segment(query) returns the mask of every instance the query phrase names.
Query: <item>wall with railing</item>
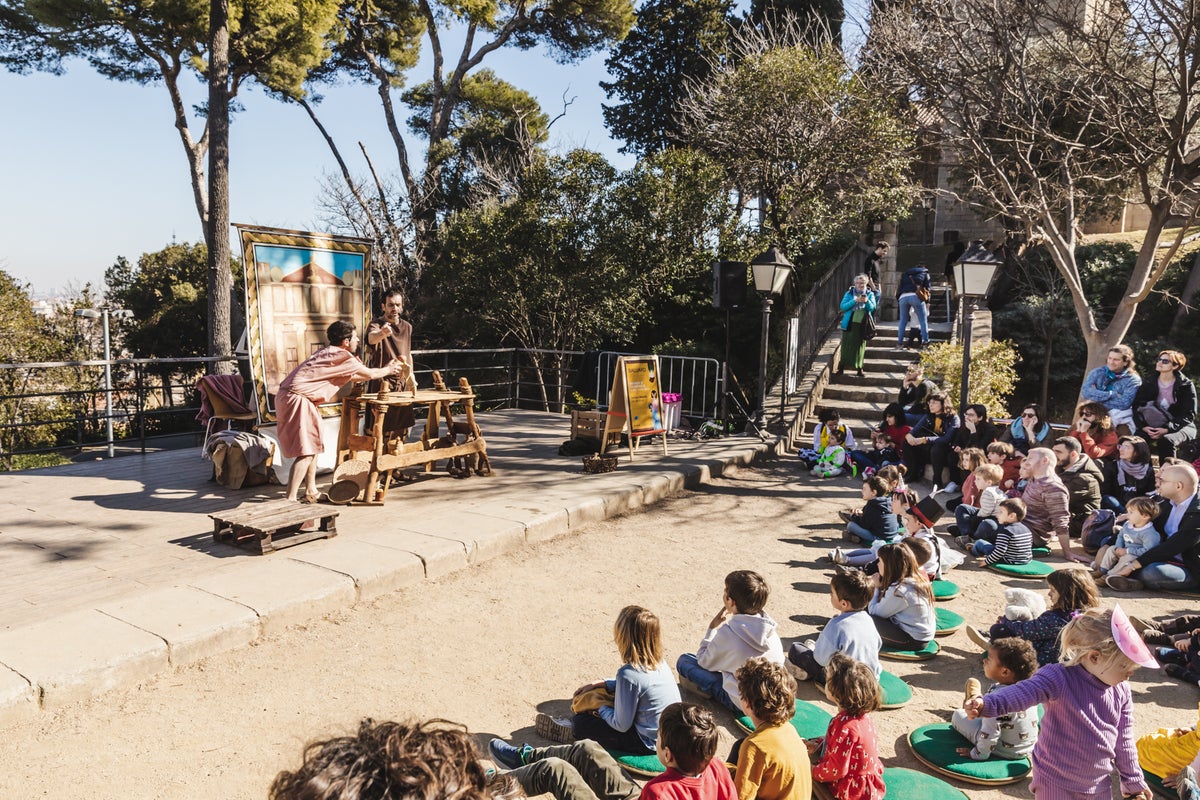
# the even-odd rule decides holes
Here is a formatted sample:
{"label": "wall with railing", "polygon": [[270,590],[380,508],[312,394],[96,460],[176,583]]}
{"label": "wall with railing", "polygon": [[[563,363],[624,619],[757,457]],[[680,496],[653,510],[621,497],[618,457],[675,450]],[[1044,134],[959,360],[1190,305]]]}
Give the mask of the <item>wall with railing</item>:
{"label": "wall with railing", "polygon": [[[94,446],[107,445],[108,397],[110,390],[114,441],[124,450],[199,445],[199,397],[194,385],[213,363],[237,359],[203,358],[125,359],[14,364],[0,364],[0,469],[14,469],[14,457],[53,453],[68,454]],[[563,413],[577,406],[606,403],[617,353],[510,349],[445,349],[414,351],[414,369],[419,386],[430,387],[435,369],[452,386],[465,376],[474,390],[480,411],[510,408]],[[720,394],[720,364],[713,359],[660,355],[664,391],[679,392],[685,400],[684,415],[710,417]],[[111,366],[111,388],[105,386],[105,366]],[[242,375],[248,374],[244,359],[238,362]]]}

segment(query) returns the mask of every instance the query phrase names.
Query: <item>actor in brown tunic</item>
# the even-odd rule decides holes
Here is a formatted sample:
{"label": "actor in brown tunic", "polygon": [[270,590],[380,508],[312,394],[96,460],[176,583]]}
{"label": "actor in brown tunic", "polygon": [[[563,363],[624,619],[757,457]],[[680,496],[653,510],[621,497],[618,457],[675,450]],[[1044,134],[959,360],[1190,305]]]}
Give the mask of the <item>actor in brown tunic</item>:
{"label": "actor in brown tunic", "polygon": [[[411,368],[413,363],[411,353],[412,324],[400,318],[404,305],[404,296],[398,288],[388,288],[383,297],[383,314],[371,320],[367,330],[367,362],[370,367],[378,368],[398,360]],[[389,407],[385,421],[385,430],[405,435],[416,419],[410,406]],[[371,381],[366,390],[372,393],[379,391],[379,381]],[[368,428],[373,423],[369,417],[367,421]]]}

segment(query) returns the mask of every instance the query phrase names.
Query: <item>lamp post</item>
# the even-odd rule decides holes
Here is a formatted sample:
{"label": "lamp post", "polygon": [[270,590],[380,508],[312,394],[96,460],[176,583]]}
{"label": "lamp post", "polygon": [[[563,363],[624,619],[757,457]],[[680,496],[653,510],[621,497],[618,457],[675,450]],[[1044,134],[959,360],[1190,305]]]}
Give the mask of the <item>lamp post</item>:
{"label": "lamp post", "polygon": [[953,266],[955,281],[963,303],[963,362],[960,389],[960,414],[965,412],[965,408],[968,403],[969,377],[974,318],[977,310],[979,298],[986,296],[996,276],[998,269],[1004,262],[984,247],[981,240],[974,240]]}
{"label": "lamp post", "polygon": [[115,456],[114,447],[113,420],[112,409],[113,402],[111,360],[110,317],[118,319],[132,318],[132,312],[126,309],[112,309],[105,307],[99,310],[93,309],[78,309],[74,310],[74,316],[93,320],[98,318],[102,320],[104,356],[104,384],[106,399],[106,412],[105,416],[106,426],[107,454],[110,459]]}
{"label": "lamp post", "polygon": [[793,265],[775,245],[752,259],[751,266],[755,288],[763,297],[759,376],[759,401],[756,413],[757,421],[761,426],[765,421],[766,373],[767,369],[769,334],[769,320],[774,296],[782,291],[793,269]]}

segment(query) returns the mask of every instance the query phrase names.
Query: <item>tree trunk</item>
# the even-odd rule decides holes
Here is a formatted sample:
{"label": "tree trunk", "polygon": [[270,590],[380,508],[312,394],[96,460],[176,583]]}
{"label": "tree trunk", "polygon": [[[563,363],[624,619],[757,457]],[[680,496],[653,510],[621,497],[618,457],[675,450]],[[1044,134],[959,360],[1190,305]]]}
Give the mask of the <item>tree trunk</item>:
{"label": "tree trunk", "polygon": [[1172,322],[1168,337],[1170,339],[1176,339],[1179,335],[1182,324],[1190,310],[1197,295],[1200,291],[1200,253],[1198,253],[1194,260],[1187,280],[1180,299],[1180,305]]}
{"label": "tree trunk", "polygon": [[1042,409],[1043,414],[1047,413],[1048,407],[1049,386],[1051,370],[1050,366],[1053,350],[1053,337],[1048,335],[1045,341],[1045,356],[1042,368],[1042,382],[1039,408]]}
{"label": "tree trunk", "polygon": [[[210,0],[210,43],[208,123],[209,141],[209,213],[207,222],[208,260],[208,352],[210,356],[230,356],[232,352],[230,311],[232,282],[229,230],[229,0]],[[237,366],[229,361],[210,363],[210,374],[231,374]]]}

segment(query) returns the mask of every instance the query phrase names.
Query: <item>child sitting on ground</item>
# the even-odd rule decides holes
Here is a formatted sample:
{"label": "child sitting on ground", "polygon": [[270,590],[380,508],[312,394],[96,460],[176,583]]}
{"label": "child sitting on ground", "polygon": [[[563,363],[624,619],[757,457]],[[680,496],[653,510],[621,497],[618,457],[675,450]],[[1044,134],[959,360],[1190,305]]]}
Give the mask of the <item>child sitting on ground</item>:
{"label": "child sitting on ground", "polygon": [[783,667],[761,658],[749,659],[737,672],[738,687],[755,729],[753,733],[735,744],[728,761],[735,765],[734,784],[739,800],[806,800],[811,797],[812,785],[811,764],[807,748],[790,721],[795,712],[796,683]]}
{"label": "child sitting on ground", "polygon": [[1158,666],[1119,606],[1110,611],[1091,610],[1071,620],[1061,631],[1061,662],[1041,667],[1032,677],[963,703],[969,718],[1002,716],[1042,703],[1045,710],[1039,736],[1031,755],[1033,796],[1040,798],[1109,798],[1113,790],[1111,776],[1115,768],[1119,775],[1121,795],[1130,800],[1151,800],[1152,796],[1139,766],[1134,741],[1133,703],[1128,680],[1139,666]]}
{"label": "child sitting on ground", "polygon": [[829,436],[829,444],[820,454],[810,473],[813,477],[825,478],[839,476],[845,473],[848,461],[846,449],[843,445],[845,441],[845,433],[839,429],[832,432]]}
{"label": "child sitting on ground", "polygon": [[[960,490],[961,497],[947,500],[945,504],[946,509],[952,511],[962,504],[978,505],[981,488],[977,484],[974,472],[978,467],[986,463],[986,454],[982,448],[970,447],[959,450],[957,454],[957,464],[959,472],[965,474]],[[951,487],[947,486],[945,492],[952,492]]]}
{"label": "child sitting on ground", "polygon": [[812,679],[825,684],[827,666],[835,653],[843,653],[868,666],[876,677],[882,672],[878,656],[882,641],[871,617],[865,610],[873,592],[872,580],[864,573],[856,570],[833,575],[830,584],[830,603],[838,613],[825,625],[814,642],[810,640],[792,645],[787,656],[786,669],[798,680]]}
{"label": "child sitting on ground", "polygon": [[871,431],[871,450],[855,449],[849,452],[849,458],[866,477],[875,474],[880,468],[898,463],[900,459],[895,443],[889,434],[881,431]]}
{"label": "child sitting on ground", "polygon": [[870,668],[838,652],[830,660],[825,690],[827,696],[839,709],[830,723],[825,736],[807,741],[810,756],[820,757],[813,767],[813,777],[815,781],[831,785],[833,796],[839,800],[882,800],[885,795],[882,764],[877,755],[877,739],[873,722],[868,715],[882,705],[881,689]]}
{"label": "child sitting on ground", "polygon": [[1015,489],[1020,479],[1019,472],[1024,456],[1017,453],[1012,443],[997,441],[988,445],[986,449],[987,462],[1001,466],[1003,474],[999,484],[1000,489],[1005,492]]}
{"label": "child sitting on ground", "polygon": [[1180,800],[1200,800],[1200,787],[1197,783],[1197,772],[1200,768],[1200,730],[1194,728],[1160,728],[1157,732],[1140,737],[1136,743],[1139,763],[1143,770],[1163,779],[1164,784],[1175,789]]}
{"label": "child sitting on ground", "polygon": [[[975,746],[958,749],[959,755],[968,755],[974,760],[981,761],[993,756],[1002,759],[1016,759],[1028,756],[1036,743],[1038,731],[1038,717],[1036,706],[997,717],[980,717],[970,720],[963,709],[958,709],[953,713],[951,721],[954,728]],[[983,664],[984,675],[993,682],[987,692],[1027,679],[1038,669],[1035,649],[1029,642],[1015,637],[993,640],[987,651]],[[979,681],[972,677],[967,683],[966,699],[983,695]]]}
{"label": "child sitting on ground", "polygon": [[972,555],[984,558],[985,565],[1004,564],[1020,565],[1032,562],[1032,533],[1028,527],[1023,524],[1027,509],[1025,502],[1019,498],[1006,498],[997,507],[995,517],[997,523],[995,543],[983,539],[973,540],[965,536],[958,537],[955,542]]}
{"label": "child sitting on ground", "polygon": [[841,434],[840,443],[845,446],[846,451],[856,448],[856,442],[852,432],[849,427],[840,422],[840,413],[835,409],[824,409],[819,412],[819,423],[813,432],[812,447],[801,450],[797,455],[806,468],[810,470],[815,467],[822,455],[833,443],[833,437],[836,432]]}
{"label": "child sitting on ground", "polygon": [[1063,628],[1074,616],[1099,606],[1099,592],[1094,580],[1085,569],[1059,569],[1047,576],[1049,609],[1033,620],[1010,620],[1002,616],[991,627],[986,636],[971,626],[967,631],[969,638],[986,649],[992,639],[1014,636],[1028,640],[1035,647],[1039,666],[1056,663],[1059,657],[1059,635]]}
{"label": "child sitting on ground", "polygon": [[921,574],[929,581],[936,580],[940,570],[940,566],[935,547],[936,539],[931,541],[920,536],[914,535],[905,537],[899,544],[911,554],[914,560],[920,567]]}
{"label": "child sitting on ground", "polygon": [[977,467],[972,473],[975,483],[975,487],[979,489],[978,504],[965,501],[954,509],[956,523],[947,530],[953,536],[970,536],[972,540],[981,520],[995,517],[995,508],[1008,496],[999,486],[1003,478],[1003,469],[999,465],[988,463]]}
{"label": "child sitting on ground", "polygon": [[897,544],[884,545],[878,552],[879,574],[873,577],[875,589],[868,608],[885,646],[917,650],[924,648],[933,639],[936,625],[932,590],[929,582],[922,573],[911,552]]}
{"label": "child sitting on ground", "polygon": [[1122,574],[1128,571],[1139,557],[1149,549],[1158,545],[1161,539],[1159,532],[1155,529],[1153,524],[1160,511],[1159,504],[1149,497],[1140,496],[1130,499],[1126,504],[1125,521],[1113,545],[1099,548],[1092,566],[1092,576],[1097,579],[1111,572]]}
{"label": "child sitting on ground", "polygon": [[713,618],[695,654],[684,654],[679,657],[676,667],[682,683],[687,680],[696,693],[712,698],[739,714],[745,713],[738,691],[735,673],[749,658],[764,656],[773,663],[783,664],[784,656],[776,622],[764,612],[764,608],[769,596],[769,587],[760,574],[747,570],[737,570],[726,575],[722,608]]}
{"label": "child sitting on ground", "polygon": [[899,528],[892,504],[888,483],[877,475],[864,479],[862,486],[862,497],[865,502],[861,510],[855,513],[844,511],[839,512],[839,516],[847,523],[843,538],[850,541],[870,544],[877,541],[892,542],[900,538]]}
{"label": "child sitting on ground", "polygon": [[[573,709],[577,711],[571,719],[558,719],[540,712],[535,719],[535,731],[551,741],[566,743],[584,739],[595,740],[606,749],[638,754],[654,753],[659,717],[665,707],[681,701],[678,686],[664,657],[659,618],[647,609],[631,605],[622,609],[614,625],[613,637],[624,664],[613,679],[584,685],[574,692]],[[585,710],[577,705],[583,696],[602,688],[612,695],[611,703],[590,704]]]}
{"label": "child sitting on ground", "polygon": [[666,708],[661,716],[657,748],[658,758],[668,770],[646,783],[640,795],[640,800],[734,800],[737,796],[729,771],[722,760],[713,758],[719,739],[716,722],[708,710],[694,704],[676,703]]}

